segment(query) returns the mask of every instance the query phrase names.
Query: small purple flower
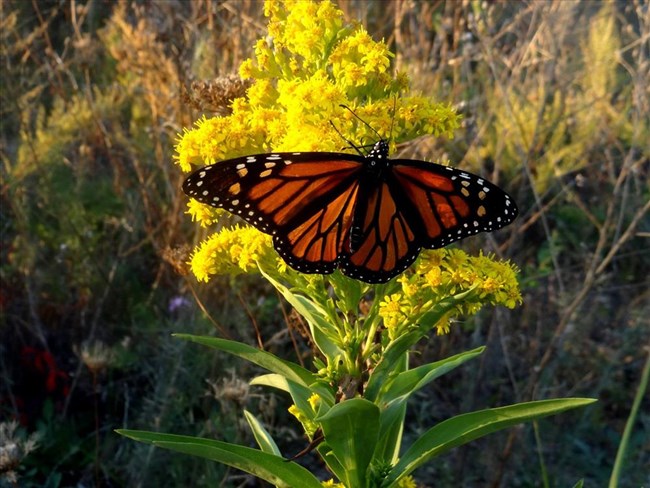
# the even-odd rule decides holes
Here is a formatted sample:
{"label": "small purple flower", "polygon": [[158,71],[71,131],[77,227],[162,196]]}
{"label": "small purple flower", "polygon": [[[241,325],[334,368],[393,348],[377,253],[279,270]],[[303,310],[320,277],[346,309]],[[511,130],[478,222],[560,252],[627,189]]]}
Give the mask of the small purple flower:
{"label": "small purple flower", "polygon": [[177,296],[172,298],[169,302],[168,309],[169,313],[173,313],[183,307],[188,307],[192,303],[184,297],[180,296]]}

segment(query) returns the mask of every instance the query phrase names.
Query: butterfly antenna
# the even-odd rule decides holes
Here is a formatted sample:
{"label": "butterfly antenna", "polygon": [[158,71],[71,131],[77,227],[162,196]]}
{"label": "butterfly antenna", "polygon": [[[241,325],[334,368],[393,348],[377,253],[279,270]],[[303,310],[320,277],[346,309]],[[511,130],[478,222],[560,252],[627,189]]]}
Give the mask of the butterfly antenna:
{"label": "butterfly antenna", "polygon": [[363,156],[364,154],[359,147],[354,144],[354,143],[347,139],[335,125],[330,119],[330,123],[333,128],[341,138],[349,144],[351,148],[355,149],[359,154]]}
{"label": "butterfly antenna", "polygon": [[340,107],[347,109],[352,115],[360,121],[377,135],[380,140],[384,139],[377,131],[364,120],[355,113],[351,108],[346,105],[340,103]]}
{"label": "butterfly antenna", "polygon": [[389,136],[389,141],[393,140],[392,139],[392,136],[394,124],[396,116],[396,94],[394,98],[393,114]]}

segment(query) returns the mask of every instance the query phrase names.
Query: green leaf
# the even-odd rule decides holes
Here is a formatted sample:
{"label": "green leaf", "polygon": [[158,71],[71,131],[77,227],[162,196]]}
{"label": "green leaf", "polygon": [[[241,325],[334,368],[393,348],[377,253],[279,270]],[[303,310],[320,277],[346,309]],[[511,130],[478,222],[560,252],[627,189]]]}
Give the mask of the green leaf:
{"label": "green leaf", "polygon": [[264,452],[278,456],[281,456],[279,448],[270,434],[253,414],[246,410],[243,411],[246,419],[261,450]]}
{"label": "green leaf", "polygon": [[329,322],[327,314],[324,309],[314,302],[303,295],[293,293],[285,286],[272,278],[262,270],[260,270],[263,275],[283,296],[309,324],[311,333],[315,343],[323,354],[331,359],[343,353],[333,340],[336,338],[334,326]]}
{"label": "green leaf", "polygon": [[429,311],[423,314],[417,321],[419,329],[423,334],[427,334],[436,323],[449,311],[464,300],[471,294],[475,292],[473,288],[447,298],[439,302]]}
{"label": "green leaf", "polygon": [[364,393],[365,398],[371,401],[375,401],[378,397],[382,387],[388,382],[395,373],[397,363],[404,360],[405,355],[411,347],[417,343],[423,336],[420,331],[413,331],[402,335],[390,344],[383,354],[381,359],[371,374]]}
{"label": "green leaf", "polygon": [[256,476],[279,487],[296,488],[322,488],[321,482],[306,469],[294,462],[289,462],[278,456],[255,449],[219,441],[186,436],[131,430],[121,430],[115,432],[132,439],[175,451],[193,455],[220,462]]}
{"label": "green leaf", "polygon": [[326,442],[338,462],[342,466],[344,471],[342,481],[347,488],[366,487],[368,467],[373,457],[378,437],[380,412],[378,407],[371,402],[360,398],[354,398],[335,405],[323,416],[316,419],[320,422]]}
{"label": "green leaf", "polygon": [[574,398],[536,401],[518,404],[460,415],[444,421],[432,428],[414,442],[393,468],[390,475],[384,480],[383,486],[390,486],[409,474],[432,458],[475,439],[520,423],[554,414],[593,403],[595,399]]}
{"label": "green leaf", "polygon": [[398,460],[402,439],[407,403],[406,398],[402,397],[396,401],[391,402],[387,407],[381,410],[380,419],[379,437],[375,454],[375,458],[391,465],[395,464]]}
{"label": "green leaf", "polygon": [[270,353],[239,342],[223,339],[205,336],[198,336],[187,334],[173,334],[173,336],[208,346],[229,353],[247,360],[257,365],[270,371],[284,376],[288,379],[304,386],[308,386],[313,383],[318,379],[315,375],[298,365],[289,361],[284,360]]}
{"label": "green leaf", "polygon": [[398,397],[403,396],[409,397],[411,394],[425,386],[435,379],[445,374],[461,365],[467,361],[479,355],[484,351],[485,347],[480,347],[470,351],[461,353],[437,362],[431,363],[400,373],[384,388],[385,392],[381,397],[382,401],[388,402]]}
{"label": "green leaf", "polygon": [[284,376],[276,374],[261,375],[251,380],[250,385],[268,386],[279,389],[290,394],[295,404],[302,410],[304,410],[305,403],[313,393],[317,393],[320,397],[322,402],[329,407],[333,405],[335,400],[334,396],[329,388],[321,382],[313,383],[307,388],[297,383],[289,381]]}

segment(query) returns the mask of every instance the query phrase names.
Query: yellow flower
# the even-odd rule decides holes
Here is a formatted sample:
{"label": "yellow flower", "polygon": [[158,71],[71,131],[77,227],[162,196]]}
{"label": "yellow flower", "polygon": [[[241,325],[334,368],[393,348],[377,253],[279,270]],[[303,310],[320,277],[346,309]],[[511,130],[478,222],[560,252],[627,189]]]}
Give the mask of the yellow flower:
{"label": "yellow flower", "polygon": [[211,276],[217,274],[230,274],[235,275],[244,272],[257,271],[257,261],[262,260],[275,264],[277,256],[273,250],[270,236],[263,234],[254,228],[236,226],[231,229],[224,229],[214,234],[200,244],[191,257],[190,262],[192,271],[199,281],[208,281]]}
{"label": "yellow flower", "polygon": [[397,488],[417,488],[417,484],[413,478],[412,476],[407,476],[403,478],[396,484]]}
{"label": "yellow flower", "polygon": [[321,482],[321,485],[326,488],[346,488],[344,484],[336,482],[332,479],[329,480]]}
{"label": "yellow flower", "polygon": [[431,267],[424,276],[425,276],[426,283],[429,287],[434,288],[439,287],[442,283],[442,271],[440,267]]}
{"label": "yellow flower", "polygon": [[317,411],[319,406],[321,402],[321,399],[319,395],[315,393],[314,393],[309,397],[308,401],[315,413]]}
{"label": "yellow flower", "polygon": [[446,314],[445,316],[438,321],[435,325],[436,331],[436,335],[445,335],[449,333],[450,331],[450,323],[449,314]]}
{"label": "yellow flower", "polygon": [[318,428],[318,424],[312,420],[301,410],[294,404],[288,408],[289,413],[291,413],[302,425],[304,429],[306,434],[311,438]]}
{"label": "yellow flower", "polygon": [[200,203],[194,199],[190,199],[187,205],[188,207],[187,214],[191,215],[193,221],[199,222],[201,226],[206,227],[213,224],[217,220],[219,212],[218,210],[210,206]]}

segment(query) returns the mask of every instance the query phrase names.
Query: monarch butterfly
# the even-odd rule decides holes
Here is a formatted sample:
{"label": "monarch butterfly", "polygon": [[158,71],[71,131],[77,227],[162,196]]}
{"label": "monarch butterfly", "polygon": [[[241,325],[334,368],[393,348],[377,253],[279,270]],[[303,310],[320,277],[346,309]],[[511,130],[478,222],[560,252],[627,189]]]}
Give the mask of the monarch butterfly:
{"label": "monarch butterfly", "polygon": [[439,248],[476,233],[494,231],[512,222],[519,213],[512,198],[498,187],[479,176],[457,169],[423,161],[388,158],[389,144],[381,138],[366,155],[353,144],[359,155],[330,152],[290,152],[259,154],[231,159],[204,167],[191,174],[183,184],[184,193],[202,203],[224,209],[240,217],[263,232],[272,235],[274,246],[286,263],[299,272],[329,274],[339,267],[347,276],[369,283],[383,283],[401,273],[413,263],[422,248]]}

